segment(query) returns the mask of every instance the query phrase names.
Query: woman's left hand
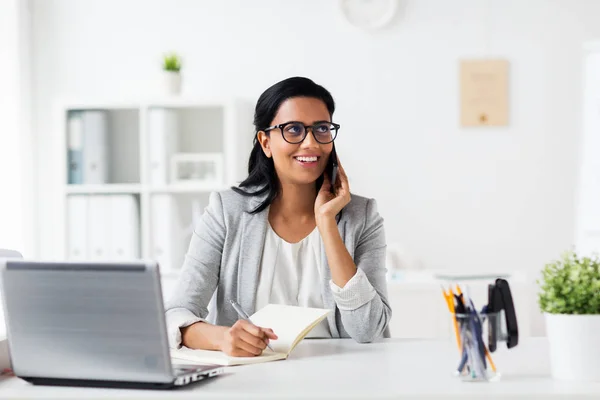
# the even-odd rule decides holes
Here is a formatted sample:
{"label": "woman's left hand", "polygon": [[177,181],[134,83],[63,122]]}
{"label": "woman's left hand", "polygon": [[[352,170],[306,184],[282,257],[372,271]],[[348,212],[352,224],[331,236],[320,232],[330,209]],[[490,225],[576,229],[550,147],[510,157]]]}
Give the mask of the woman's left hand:
{"label": "woman's left hand", "polygon": [[347,176],[338,158],[339,171],[338,169],[338,178],[335,187],[335,194],[331,193],[330,189],[331,185],[328,174],[324,174],[324,180],[316,199],[314,209],[317,225],[322,221],[330,219],[334,219],[337,214],[350,202],[351,198],[348,180]]}

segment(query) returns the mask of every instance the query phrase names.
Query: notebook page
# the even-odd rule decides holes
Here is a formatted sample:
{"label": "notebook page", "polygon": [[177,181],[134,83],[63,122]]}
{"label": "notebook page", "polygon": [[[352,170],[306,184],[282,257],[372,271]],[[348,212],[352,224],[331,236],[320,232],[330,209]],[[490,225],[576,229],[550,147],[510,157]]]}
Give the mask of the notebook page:
{"label": "notebook page", "polygon": [[250,319],[255,325],[266,328],[271,328],[278,337],[278,340],[271,340],[270,344],[275,352],[282,352],[287,354],[292,348],[297,337],[303,333],[309,328],[314,328],[315,322],[328,314],[331,310],[316,308],[269,304],[251,316]]}
{"label": "notebook page", "polygon": [[193,349],[191,349],[184,346],[179,349],[171,349],[170,352],[171,358],[178,362],[182,360],[188,363],[204,365],[211,364],[226,366],[252,364],[285,359],[287,354],[279,353],[274,353],[267,349],[259,356],[253,357],[236,357],[230,356],[220,351]]}

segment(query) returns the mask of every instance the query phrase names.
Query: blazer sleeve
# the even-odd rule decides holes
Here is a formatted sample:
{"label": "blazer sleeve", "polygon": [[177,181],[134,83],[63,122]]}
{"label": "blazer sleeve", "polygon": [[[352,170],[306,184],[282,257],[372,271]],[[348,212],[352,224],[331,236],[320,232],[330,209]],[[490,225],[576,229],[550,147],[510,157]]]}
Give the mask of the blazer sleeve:
{"label": "blazer sleeve", "polygon": [[350,287],[337,291],[333,289],[343,325],[350,336],[358,342],[367,343],[382,337],[389,337],[388,328],[392,313],[387,294],[386,267],[386,241],[383,220],[377,210],[376,200],[368,199],[366,206],[366,214],[365,227],[357,243],[354,256],[354,260],[357,267],[357,275],[346,285]]}
{"label": "blazer sleeve", "polygon": [[210,196],[209,203],[193,232],[181,273],[175,287],[165,305],[168,337],[170,346],[175,349],[181,347],[181,328],[206,319],[208,315],[208,305],[217,286],[219,278],[221,259],[226,231],[225,227],[222,200],[219,192],[213,192]]}

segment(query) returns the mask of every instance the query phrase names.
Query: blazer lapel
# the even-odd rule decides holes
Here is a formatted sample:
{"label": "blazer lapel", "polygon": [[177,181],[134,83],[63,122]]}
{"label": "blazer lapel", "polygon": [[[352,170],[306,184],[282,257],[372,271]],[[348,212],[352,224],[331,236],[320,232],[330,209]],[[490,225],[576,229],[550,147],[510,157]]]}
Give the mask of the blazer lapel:
{"label": "blazer lapel", "polygon": [[237,291],[238,301],[243,309],[251,316],[255,311],[256,292],[257,290],[259,273],[268,221],[268,213],[269,207],[262,211],[256,214],[252,214],[245,212],[242,214],[241,239],[241,245],[238,266],[238,274]]}
{"label": "blazer lapel", "polygon": [[[333,338],[339,338],[340,334],[336,322],[337,308],[330,286],[331,274],[324,246],[321,238],[321,250],[322,280],[322,288],[321,286],[324,308],[334,310],[333,313],[328,314],[327,318],[331,334]],[[345,244],[345,228],[346,220],[339,222],[338,229]]]}

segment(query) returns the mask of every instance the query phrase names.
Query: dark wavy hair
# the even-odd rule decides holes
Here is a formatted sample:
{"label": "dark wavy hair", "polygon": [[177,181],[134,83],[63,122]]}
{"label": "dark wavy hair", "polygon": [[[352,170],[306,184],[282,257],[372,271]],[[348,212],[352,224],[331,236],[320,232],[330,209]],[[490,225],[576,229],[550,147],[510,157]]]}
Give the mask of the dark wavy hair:
{"label": "dark wavy hair", "polygon": [[[329,91],[306,77],[291,77],[275,84],[262,93],[257,102],[254,115],[254,122],[255,132],[253,149],[250,154],[248,166],[248,177],[236,187],[231,188],[236,192],[245,196],[262,196],[267,194],[266,199],[256,208],[249,212],[253,214],[260,212],[270,205],[277,196],[280,188],[279,181],[277,177],[273,160],[265,155],[257,136],[259,131],[263,130],[270,126],[282,103],[290,98],[299,97],[306,97],[315,98],[323,101],[332,117],[335,109],[335,102]],[[321,187],[323,180],[322,174],[316,181],[317,190]],[[259,187],[254,191],[250,192],[242,188]]]}

